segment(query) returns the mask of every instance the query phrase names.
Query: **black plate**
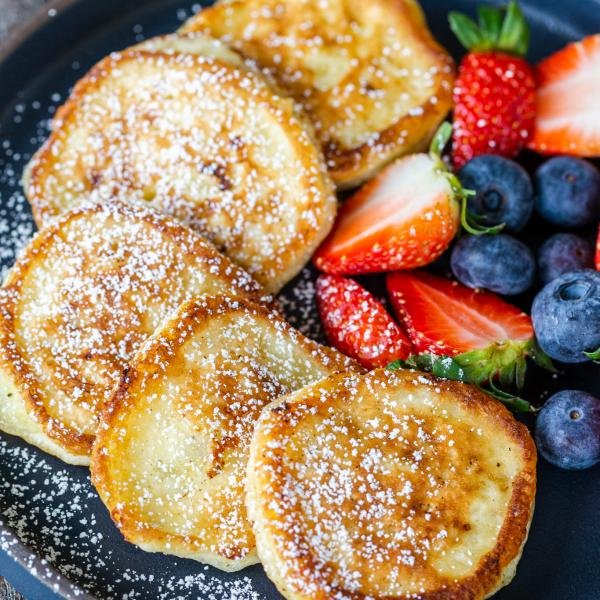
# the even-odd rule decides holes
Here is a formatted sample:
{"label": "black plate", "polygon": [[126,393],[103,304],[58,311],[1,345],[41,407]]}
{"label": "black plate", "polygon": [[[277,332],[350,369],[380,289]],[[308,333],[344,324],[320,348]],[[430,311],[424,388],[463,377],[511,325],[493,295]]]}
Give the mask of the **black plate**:
{"label": "black plate", "polygon": [[[81,598],[84,591],[98,598],[148,598],[153,600],[179,598],[272,600],[280,597],[257,565],[237,574],[226,574],[194,562],[141,551],[124,542],[90,484],[87,469],[68,466],[11,436],[0,435],[0,545],[36,575],[64,596]],[[12,264],[15,253],[33,232],[29,208],[20,191],[19,180],[24,164],[46,136],[48,121],[55,109],[66,97],[70,86],[96,61],[111,50],[119,49],[151,35],[172,31],[200,5],[178,1],[84,0],[56,2],[6,49],[0,66],[0,260],[4,270]],[[578,473],[562,472],[541,461],[536,511],[529,539],[514,582],[496,597],[506,599],[585,600],[600,598],[598,567],[600,563],[600,468]],[[561,47],[566,42],[600,30],[600,2],[596,0],[522,2],[532,30],[531,59],[536,60]],[[600,369],[596,366],[570,368],[553,378],[532,369],[527,395],[535,403],[559,388],[576,387],[600,395]],[[313,306],[312,272],[307,271],[284,291],[283,302],[289,320],[310,336],[321,337]],[[423,5],[435,35],[458,57],[461,51],[447,28],[445,15],[449,9],[472,11],[476,2],[464,0],[423,0]],[[541,224],[535,222],[524,235],[536,241],[548,233]],[[377,290],[378,278],[371,278],[368,283]],[[522,298],[524,308],[530,299]]]}

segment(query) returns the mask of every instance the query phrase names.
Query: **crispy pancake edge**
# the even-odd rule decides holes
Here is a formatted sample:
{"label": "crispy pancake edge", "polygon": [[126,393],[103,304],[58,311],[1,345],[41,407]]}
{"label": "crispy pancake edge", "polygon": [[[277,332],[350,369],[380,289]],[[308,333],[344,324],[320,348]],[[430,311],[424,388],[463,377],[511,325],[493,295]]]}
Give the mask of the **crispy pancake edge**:
{"label": "crispy pancake edge", "polygon": [[[522,455],[522,469],[513,482],[513,492],[509,504],[504,512],[506,516],[492,551],[484,557],[473,574],[450,587],[429,591],[419,595],[419,600],[451,600],[457,598],[481,599],[489,597],[511,581],[528,535],[535,501],[537,455],[535,445],[526,426],[516,420],[505,406],[475,387],[411,371],[389,371],[378,369],[363,376],[372,380],[385,380],[388,386],[391,378],[393,385],[414,384],[417,378],[426,380],[440,389],[442,394],[449,394],[466,410],[473,413],[483,412],[485,417],[493,420],[506,436],[512,439]],[[263,517],[260,507],[262,500],[256,478],[248,476],[246,501],[249,517],[253,523],[259,555],[267,573],[278,589],[289,600],[326,600],[339,593],[349,600],[365,600],[367,596],[341,589],[330,588],[328,595],[323,592],[311,597],[296,591],[287,585],[283,563],[269,537],[268,524]],[[281,421],[286,412],[286,406],[302,399],[303,389],[276,401],[264,408],[258,423],[251,446],[248,467],[248,475],[257,471],[256,463],[261,449],[260,440],[261,423],[273,418]],[[326,382],[335,385],[347,378],[357,378],[362,376],[338,374],[304,389],[317,389]],[[309,558],[293,566],[294,572],[315,573],[315,563]],[[407,600],[410,596],[378,596],[375,600]]]}

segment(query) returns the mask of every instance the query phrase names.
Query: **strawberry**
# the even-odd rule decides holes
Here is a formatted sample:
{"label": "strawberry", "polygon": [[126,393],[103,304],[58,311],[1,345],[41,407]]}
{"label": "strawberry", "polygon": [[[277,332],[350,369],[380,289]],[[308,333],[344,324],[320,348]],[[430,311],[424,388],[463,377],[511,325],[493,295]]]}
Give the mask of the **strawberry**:
{"label": "strawberry", "polygon": [[420,271],[391,273],[387,277],[387,286],[394,311],[404,324],[409,337],[417,352],[452,357],[464,368],[469,370],[469,380],[478,383],[486,381],[498,376],[504,384],[515,381],[521,386],[524,377],[526,356],[531,355],[546,367],[550,363],[535,344],[531,317],[489,292],[474,290],[458,283]]}
{"label": "strawberry", "polygon": [[522,58],[526,54],[529,38],[529,31],[523,15],[516,2],[511,1],[505,10],[488,7],[479,7],[479,25],[466,16],[455,12],[449,14],[450,27],[468,51],[461,62],[454,90],[454,104],[453,161],[457,169],[474,157],[483,154],[497,154],[507,157],[513,157],[526,145],[533,132],[535,116],[535,80],[533,68]]}
{"label": "strawberry", "polygon": [[573,43],[542,61],[537,67],[538,88],[537,95],[537,113],[534,135],[529,145],[532,149],[544,154],[562,153],[583,156],[600,156],[600,107],[598,100],[600,93],[600,33],[585,38],[579,42]]}
{"label": "strawberry", "polygon": [[364,288],[353,280],[333,275],[321,275],[318,279],[316,285],[317,304],[327,338],[332,345],[345,354],[355,359],[363,366],[370,369],[386,365],[397,358],[404,359],[410,355],[412,348],[411,343],[380,302]]}
{"label": "strawberry", "polygon": [[374,179],[368,183],[342,205],[334,229],[314,255],[314,262],[317,268],[329,274],[353,275],[412,268],[430,263],[443,253],[457,233],[461,219],[461,202],[463,225],[474,234],[491,230],[474,227],[467,222],[466,201],[467,192],[462,189],[456,177],[450,173],[439,156],[451,133],[451,126],[445,122],[434,137],[429,154],[415,154],[401,158],[387,167]]}

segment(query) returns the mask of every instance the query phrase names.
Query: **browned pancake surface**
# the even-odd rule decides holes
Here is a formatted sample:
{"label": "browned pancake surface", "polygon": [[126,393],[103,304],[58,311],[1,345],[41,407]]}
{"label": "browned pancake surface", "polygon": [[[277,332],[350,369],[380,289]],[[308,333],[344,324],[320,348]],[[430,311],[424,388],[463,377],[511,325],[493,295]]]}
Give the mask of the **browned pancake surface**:
{"label": "browned pancake surface", "polygon": [[235,262],[243,267],[270,292],[277,291],[300,270],[332,226],[337,203],[319,150],[315,145],[309,126],[289,99],[274,92],[261,76],[244,66],[240,57],[216,41],[199,36],[184,38],[173,35],[151,40],[136,48],[107,56],[77,83],[67,103],[58,110],[49,139],[33,158],[25,173],[25,189],[38,225],[45,224],[86,197],[110,198],[115,195],[143,201],[187,224],[206,237]]}
{"label": "browned pancake surface", "polygon": [[209,298],[186,303],[155,335],[133,362],[103,417],[92,460],[93,482],[120,530],[128,540],[149,551],[159,551],[200,560],[228,571],[238,570],[257,561],[254,537],[245,509],[245,475],[250,439],[257,419],[265,405],[279,397],[336,372],[357,369],[353,362],[334,350],[321,346],[299,334],[278,315],[265,308],[240,299]]}
{"label": "browned pancake surface", "polygon": [[375,371],[365,375],[335,376],[290,395],[265,410],[254,435],[248,469],[248,509],[256,531],[258,552],[269,576],[288,600],[326,599],[483,598],[512,579],[532,514],[535,489],[536,450],[527,429],[516,421],[504,407],[475,388],[410,372]]}

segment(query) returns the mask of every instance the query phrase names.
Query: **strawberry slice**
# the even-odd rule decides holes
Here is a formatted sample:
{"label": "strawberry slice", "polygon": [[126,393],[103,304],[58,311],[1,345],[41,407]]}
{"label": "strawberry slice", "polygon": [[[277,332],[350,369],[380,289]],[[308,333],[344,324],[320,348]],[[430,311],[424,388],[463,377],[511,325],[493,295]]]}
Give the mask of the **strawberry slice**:
{"label": "strawberry slice", "polygon": [[355,359],[363,366],[370,369],[386,365],[397,358],[404,359],[410,355],[412,348],[411,343],[380,302],[364,288],[353,280],[333,275],[321,275],[316,282],[317,303],[327,338],[332,345],[345,354]]}
{"label": "strawberry slice", "polygon": [[544,154],[562,153],[580,156],[600,156],[600,104],[597,100],[600,96],[600,34],[595,34],[568,46],[542,61],[537,67],[538,87],[536,100],[537,112],[534,135],[529,145],[530,148]]}
{"label": "strawberry slice", "polygon": [[434,276],[424,272],[415,271],[410,273],[400,272],[391,273],[387,277],[387,286],[394,311],[404,324],[409,337],[417,352],[456,357],[460,356],[460,364],[471,369],[470,376],[476,381],[485,381],[498,375],[505,384],[513,381],[522,384],[525,368],[525,357],[536,352],[538,360],[542,358],[534,344],[533,329],[530,317],[490,292],[477,291],[447,279]]}
{"label": "strawberry slice", "polygon": [[455,176],[449,172],[440,157],[441,151],[451,135],[452,129],[449,123],[444,123],[435,137],[429,154],[417,154],[404,157],[391,164],[343,204],[332,232],[314,255],[314,264],[321,270],[330,274],[353,275],[402,269],[409,269],[431,263],[444,252],[457,232],[462,218],[464,226],[473,233],[483,232],[467,223],[466,212],[461,215],[461,201],[464,209],[466,196]]}

